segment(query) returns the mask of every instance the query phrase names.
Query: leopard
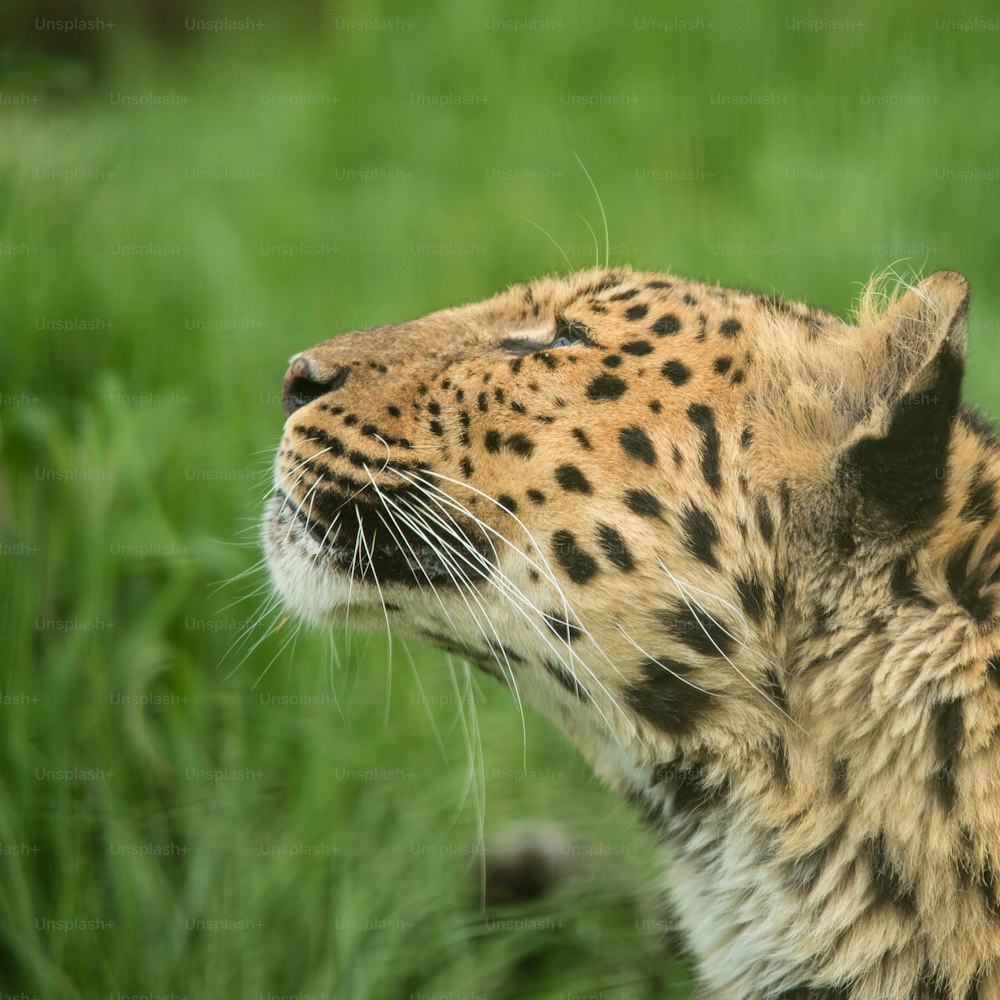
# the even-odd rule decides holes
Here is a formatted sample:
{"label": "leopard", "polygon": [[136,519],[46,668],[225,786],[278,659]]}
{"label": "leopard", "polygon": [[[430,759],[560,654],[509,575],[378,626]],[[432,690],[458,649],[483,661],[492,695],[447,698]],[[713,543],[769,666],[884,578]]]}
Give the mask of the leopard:
{"label": "leopard", "polygon": [[318,625],[386,630],[432,645],[491,675],[562,728],[602,780],[633,804],[663,853],[661,887],[697,969],[696,995],[714,1000],[999,1000],[1000,985],[1000,440],[989,421],[962,400],[970,283],[955,270],[868,283],[848,318],[788,298],[627,267],[599,267],[513,285],[485,301],[436,311],[416,320],[340,334],[293,356],[283,380],[284,425],[262,531],[271,580],[289,612]]}

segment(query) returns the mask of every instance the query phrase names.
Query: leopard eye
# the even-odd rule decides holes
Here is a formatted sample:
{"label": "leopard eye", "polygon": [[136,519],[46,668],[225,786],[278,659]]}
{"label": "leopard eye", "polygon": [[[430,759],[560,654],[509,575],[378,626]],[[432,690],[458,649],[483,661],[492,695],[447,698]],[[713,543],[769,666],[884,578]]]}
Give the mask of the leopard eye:
{"label": "leopard eye", "polygon": [[569,347],[579,344],[591,346],[597,346],[590,336],[590,330],[586,325],[578,321],[568,319],[558,314],[555,318],[555,328],[552,341],[549,346],[553,348]]}

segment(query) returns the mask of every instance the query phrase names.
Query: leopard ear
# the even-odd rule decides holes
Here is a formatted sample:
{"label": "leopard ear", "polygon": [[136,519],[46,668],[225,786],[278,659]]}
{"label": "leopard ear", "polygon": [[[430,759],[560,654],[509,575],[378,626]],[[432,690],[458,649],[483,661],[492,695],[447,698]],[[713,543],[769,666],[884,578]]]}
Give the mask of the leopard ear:
{"label": "leopard ear", "polygon": [[864,325],[863,347],[872,366],[869,373],[872,405],[845,442],[840,462],[840,478],[868,512],[893,529],[902,530],[926,524],[943,511],[946,471],[953,421],[959,409],[965,354],[965,341],[969,288],[967,280],[957,272],[940,270],[909,289],[883,314]]}

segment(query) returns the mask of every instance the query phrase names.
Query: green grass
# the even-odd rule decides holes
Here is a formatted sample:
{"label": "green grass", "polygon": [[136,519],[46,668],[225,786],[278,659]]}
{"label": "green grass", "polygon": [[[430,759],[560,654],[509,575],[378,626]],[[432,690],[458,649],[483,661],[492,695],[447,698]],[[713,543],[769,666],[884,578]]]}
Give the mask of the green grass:
{"label": "green grass", "polygon": [[[842,31],[789,28],[784,14],[691,5],[669,15],[561,4],[520,16],[481,2],[423,5],[396,30],[347,30],[341,20],[398,16],[372,3],[331,7],[311,22],[266,12],[259,32],[189,33],[162,47],[124,25],[103,42],[105,71],[86,77],[70,59],[5,60],[0,93],[38,95],[38,103],[0,105],[0,636],[0,992],[64,998],[143,993],[199,998],[311,995],[357,1000],[409,997],[687,997],[690,979],[659,928],[652,845],[548,724],[518,710],[488,679],[458,693],[475,699],[482,750],[470,751],[449,664],[435,652],[371,637],[286,630],[274,635],[256,621],[263,604],[255,528],[281,423],[278,389],[287,356],[339,331],[393,321],[490,294],[510,282],[557,269],[591,263],[601,216],[576,153],[595,180],[609,221],[612,260],[781,292],[845,312],[866,277],[885,266],[962,269],[973,283],[969,396],[993,416],[999,381],[995,123],[1000,117],[996,32],[938,29],[931,5],[889,4]],[[481,912],[478,901],[476,793],[466,794],[471,760],[484,771],[486,845],[515,820],[557,819],[580,840],[578,872],[553,894],[531,905]],[[489,21],[519,16],[552,22],[536,31],[488,29]],[[701,19],[689,30],[637,28],[645,17]],[[176,95],[181,103],[142,107],[120,103],[117,95]],[[305,245],[321,252],[294,256],[262,250]],[[274,101],[305,94],[321,102],[295,108]]]}

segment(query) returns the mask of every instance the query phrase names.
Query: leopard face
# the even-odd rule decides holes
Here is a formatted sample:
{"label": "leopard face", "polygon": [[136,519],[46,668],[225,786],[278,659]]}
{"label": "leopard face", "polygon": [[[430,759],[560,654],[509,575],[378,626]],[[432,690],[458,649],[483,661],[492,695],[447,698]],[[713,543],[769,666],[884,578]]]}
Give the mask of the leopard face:
{"label": "leopard face", "polygon": [[487,302],[434,314],[416,322],[338,337],[293,359],[285,385],[287,418],[267,536],[274,576],[292,606],[319,621],[338,621],[349,602],[354,623],[399,630],[452,650],[563,712],[594,719],[620,742],[633,743],[663,731],[680,740],[704,724],[728,724],[717,708],[731,697],[757,701],[762,712],[776,709],[754,630],[768,628],[775,608],[773,565],[783,516],[782,500],[754,467],[752,390],[758,345],[747,311],[762,310],[791,319],[804,339],[834,320],[827,315],[658,275],[613,271],[520,285]]}
{"label": "leopard face", "polygon": [[[969,936],[972,917],[933,916],[942,896],[913,832],[940,844],[941,878],[960,889],[956,863],[981,872],[992,857],[977,805],[989,789],[959,765],[966,754],[995,755],[985,718],[1000,719],[995,610],[1000,603],[1000,538],[995,491],[1000,471],[997,438],[960,403],[968,286],[960,274],[939,271],[891,301],[869,294],[855,323],[784,299],[619,268],[521,284],[484,302],[434,313],[415,321],[337,336],[293,357],[284,382],[285,423],[263,535],[273,579],[289,608],[314,622],[393,630],[458,654],[536,704],[569,732],[602,775],[636,802],[682,851],[673,869],[680,912],[713,997],[769,997],[828,987],[841,997],[908,997],[933,973],[959,997],[1000,951],[998,931]],[[857,866],[854,893],[889,899],[879,934],[847,908],[822,923],[834,880],[825,865]],[[786,919],[790,913],[815,932],[807,949]],[[897,992],[885,992],[887,955],[898,958]],[[971,907],[1000,909],[990,884]],[[846,973],[837,949],[848,949],[856,966]],[[845,817],[858,816],[857,830],[844,837]]]}

